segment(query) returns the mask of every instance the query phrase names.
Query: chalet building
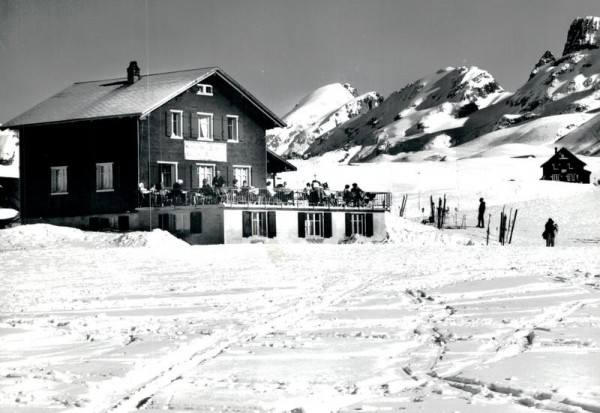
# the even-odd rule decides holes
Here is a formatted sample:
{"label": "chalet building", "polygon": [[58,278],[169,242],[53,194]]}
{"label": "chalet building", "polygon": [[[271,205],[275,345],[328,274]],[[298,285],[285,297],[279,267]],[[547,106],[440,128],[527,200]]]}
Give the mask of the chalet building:
{"label": "chalet building", "polygon": [[569,182],[582,183],[590,183],[590,176],[591,172],[584,169],[585,163],[578,158],[565,148],[559,150],[555,147],[555,154],[547,161],[541,165],[543,172],[542,180],[548,180]]}
{"label": "chalet building", "polygon": [[[20,212],[23,223],[44,222],[87,229],[146,230],[162,227],[192,244],[208,244],[232,242],[285,241],[337,242],[348,235],[385,236],[383,212],[390,209],[390,194],[372,194],[370,209],[364,205],[352,208],[333,202],[312,202],[291,191],[275,195],[264,187],[268,178],[274,179],[277,173],[294,170],[294,166],[266,148],[265,130],[286,125],[281,120],[224,71],[216,67],[147,75],[142,76],[136,62],[130,62],[126,78],[76,83],[1,126],[17,131],[20,139]],[[223,177],[225,190],[217,199],[205,197],[201,188],[205,179],[210,183],[218,172]],[[235,178],[239,185],[259,188],[251,193],[228,190]],[[139,184],[155,189],[152,193],[139,191]]]}

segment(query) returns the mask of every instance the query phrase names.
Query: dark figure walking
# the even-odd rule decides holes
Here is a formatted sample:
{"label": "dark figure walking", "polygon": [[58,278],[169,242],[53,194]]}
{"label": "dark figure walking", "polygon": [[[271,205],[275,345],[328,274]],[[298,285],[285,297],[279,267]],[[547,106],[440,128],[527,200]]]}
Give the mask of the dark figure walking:
{"label": "dark figure walking", "polygon": [[485,228],[484,220],[484,216],[486,208],[486,205],[483,198],[480,198],[480,203],[478,213],[478,222],[477,227],[480,228]]}
{"label": "dark figure walking", "polygon": [[558,225],[550,218],[549,218],[545,225],[545,229],[542,235],[543,237],[546,241],[546,246],[549,247],[554,247],[555,245],[555,240],[556,234],[558,231]]}

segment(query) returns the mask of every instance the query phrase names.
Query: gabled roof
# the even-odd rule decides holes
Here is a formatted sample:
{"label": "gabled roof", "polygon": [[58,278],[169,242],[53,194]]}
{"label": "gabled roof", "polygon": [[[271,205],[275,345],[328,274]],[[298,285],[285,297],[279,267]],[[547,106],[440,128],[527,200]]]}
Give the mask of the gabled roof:
{"label": "gabled roof", "polygon": [[582,161],[573,154],[567,149],[563,147],[554,154],[554,155],[541,165],[541,167],[543,167],[548,164],[551,163],[562,155],[579,164],[582,166],[586,166],[586,163]]}
{"label": "gabled roof", "polygon": [[3,127],[13,127],[27,125],[118,117],[135,116],[143,117],[181,93],[210,76],[217,75],[232,87],[273,123],[272,127],[279,126],[285,126],[285,123],[274,114],[227,74],[217,67],[206,68],[147,75],[143,76],[133,84],[127,84],[125,78],[119,79],[83,82],[76,83],[37,105],[3,125]]}

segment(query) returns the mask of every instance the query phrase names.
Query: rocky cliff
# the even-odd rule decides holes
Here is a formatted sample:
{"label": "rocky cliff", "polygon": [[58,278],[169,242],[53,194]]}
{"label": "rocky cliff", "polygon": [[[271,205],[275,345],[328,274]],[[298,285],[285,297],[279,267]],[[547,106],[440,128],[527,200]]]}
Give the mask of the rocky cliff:
{"label": "rocky cliff", "polygon": [[589,17],[579,17],[573,21],[569,29],[565,46],[563,52],[563,56],[577,51],[596,48],[594,49],[600,48],[600,17]]}

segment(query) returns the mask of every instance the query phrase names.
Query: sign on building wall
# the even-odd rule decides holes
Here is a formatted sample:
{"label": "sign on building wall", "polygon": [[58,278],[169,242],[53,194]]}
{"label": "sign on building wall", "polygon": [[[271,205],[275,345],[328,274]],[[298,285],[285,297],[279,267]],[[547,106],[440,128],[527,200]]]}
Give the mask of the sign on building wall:
{"label": "sign on building wall", "polygon": [[186,160],[210,161],[221,162],[227,162],[227,144],[219,142],[210,142],[184,141],[184,155]]}

